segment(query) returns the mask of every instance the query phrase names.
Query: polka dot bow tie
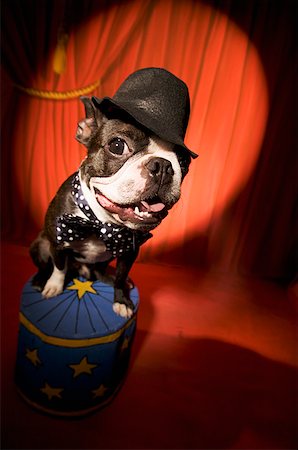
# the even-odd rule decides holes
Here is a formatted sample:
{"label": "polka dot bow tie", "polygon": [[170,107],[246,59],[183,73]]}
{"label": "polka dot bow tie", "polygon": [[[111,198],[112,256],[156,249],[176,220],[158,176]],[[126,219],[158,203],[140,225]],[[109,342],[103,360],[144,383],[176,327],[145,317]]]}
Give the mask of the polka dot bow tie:
{"label": "polka dot bow tie", "polygon": [[85,219],[73,214],[64,214],[56,219],[56,237],[58,243],[71,243],[77,240],[83,240],[93,235],[104,242],[108,251],[115,257],[130,251],[141,245],[149,239],[152,235],[151,233],[132,230],[126,227],[122,227],[115,224],[107,223],[98,220],[85,198],[81,189],[79,177],[78,173],[74,175],[72,183],[72,194],[76,204],[84,213],[88,218]]}

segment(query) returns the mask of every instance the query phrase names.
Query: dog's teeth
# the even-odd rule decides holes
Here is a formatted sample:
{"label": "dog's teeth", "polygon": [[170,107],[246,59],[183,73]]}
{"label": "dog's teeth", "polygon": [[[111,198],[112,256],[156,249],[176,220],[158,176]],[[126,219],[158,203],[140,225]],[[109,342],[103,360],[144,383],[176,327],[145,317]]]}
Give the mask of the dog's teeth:
{"label": "dog's teeth", "polygon": [[138,214],[138,217],[142,218],[147,217],[151,217],[151,214],[147,211],[140,211],[139,207],[137,205],[134,209],[134,212],[137,216]]}

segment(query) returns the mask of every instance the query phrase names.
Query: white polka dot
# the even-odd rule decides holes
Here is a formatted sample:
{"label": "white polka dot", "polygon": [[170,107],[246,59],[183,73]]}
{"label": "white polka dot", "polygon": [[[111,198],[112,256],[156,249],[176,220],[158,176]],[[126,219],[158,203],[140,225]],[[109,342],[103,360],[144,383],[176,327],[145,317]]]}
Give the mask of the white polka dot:
{"label": "white polka dot", "polygon": [[89,206],[87,205],[85,205],[85,209],[88,210],[89,210]]}
{"label": "white polka dot", "polygon": [[59,232],[62,230],[60,229],[62,228],[58,227],[55,229]]}
{"label": "white polka dot", "polygon": [[70,238],[69,236],[69,240],[72,241],[73,239],[72,235]]}
{"label": "white polka dot", "polygon": [[75,193],[76,192],[72,191],[72,195],[75,195]]}
{"label": "white polka dot", "polygon": [[79,204],[80,208],[83,208],[83,204],[81,203]]}
{"label": "white polka dot", "polygon": [[72,229],[68,229],[68,233],[72,233],[73,232]]}
{"label": "white polka dot", "polygon": [[101,233],[105,234],[106,232],[106,228],[101,228],[100,232],[101,230]]}
{"label": "white polka dot", "polygon": [[84,198],[84,196],[82,194],[80,197],[80,200],[83,200]]}
{"label": "white polka dot", "polygon": [[58,235],[57,240],[62,240],[62,238],[63,237],[59,236]]}
{"label": "white polka dot", "polygon": [[123,236],[120,234],[118,234],[118,237],[121,238]]}
{"label": "white polka dot", "polygon": [[67,226],[63,223],[62,226],[64,228]]}
{"label": "white polka dot", "polygon": [[111,238],[112,236],[111,232],[110,234],[109,232],[108,237]]}
{"label": "white polka dot", "polygon": [[78,192],[77,194],[76,192],[75,197],[78,198],[79,196]]}
{"label": "white polka dot", "polygon": [[74,188],[78,188],[78,184],[76,184],[75,183]]}

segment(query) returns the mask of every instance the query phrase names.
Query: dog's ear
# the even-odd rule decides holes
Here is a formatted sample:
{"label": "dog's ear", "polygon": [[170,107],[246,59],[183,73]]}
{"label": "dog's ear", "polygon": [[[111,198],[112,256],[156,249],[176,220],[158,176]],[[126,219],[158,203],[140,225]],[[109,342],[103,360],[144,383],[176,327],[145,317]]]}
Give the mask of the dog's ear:
{"label": "dog's ear", "polygon": [[79,142],[83,144],[88,148],[92,138],[101,126],[107,119],[105,117],[100,111],[99,109],[95,107],[91,99],[87,97],[83,96],[79,98],[83,103],[85,107],[85,113],[86,117],[79,122],[77,127],[76,138]]}

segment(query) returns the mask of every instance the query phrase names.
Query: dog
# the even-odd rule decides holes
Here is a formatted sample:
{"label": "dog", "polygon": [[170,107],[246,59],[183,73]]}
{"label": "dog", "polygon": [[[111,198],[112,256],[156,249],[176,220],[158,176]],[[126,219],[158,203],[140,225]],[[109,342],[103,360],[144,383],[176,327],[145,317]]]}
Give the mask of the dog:
{"label": "dog", "polygon": [[[51,202],[46,213],[44,228],[30,248],[30,254],[38,270],[32,283],[47,299],[58,295],[63,291],[68,275],[76,271],[88,279],[100,279],[104,277],[109,263],[116,258],[113,311],[126,319],[133,315],[134,306],[129,296],[131,285],[127,282],[129,272],[138,255],[140,246],[152,236],[150,231],[157,227],[180,198],[182,182],[188,172],[191,159],[197,156],[185,146],[183,140],[189,116],[189,100],[187,87],[180,79],[164,69],[150,68],[137,71],[125,80],[113,98],[105,97],[104,99],[81,97],[85,110],[85,118],[78,122],[76,139],[87,148],[87,155],[81,164],[79,170],[64,182]],[[174,86],[176,102],[180,108],[177,116],[173,94]]]}

